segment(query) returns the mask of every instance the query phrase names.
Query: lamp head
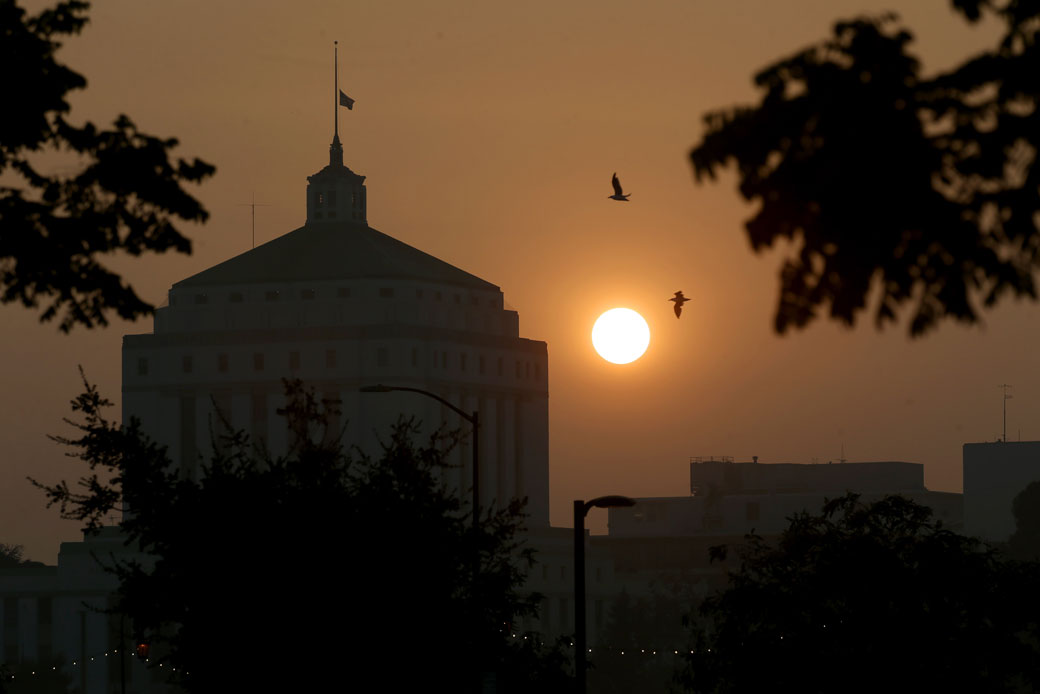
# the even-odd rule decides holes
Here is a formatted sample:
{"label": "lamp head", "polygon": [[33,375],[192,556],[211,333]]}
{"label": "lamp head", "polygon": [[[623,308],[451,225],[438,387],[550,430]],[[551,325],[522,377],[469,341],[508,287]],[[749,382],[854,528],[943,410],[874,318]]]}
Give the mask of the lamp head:
{"label": "lamp head", "polygon": [[618,495],[609,495],[596,498],[586,502],[586,506],[591,507],[607,508],[614,507],[630,507],[635,505],[636,501],[629,497]]}
{"label": "lamp head", "polygon": [[377,385],[364,386],[360,388],[360,392],[373,393],[381,393],[392,392],[394,389],[388,386],[381,384],[375,384]]}

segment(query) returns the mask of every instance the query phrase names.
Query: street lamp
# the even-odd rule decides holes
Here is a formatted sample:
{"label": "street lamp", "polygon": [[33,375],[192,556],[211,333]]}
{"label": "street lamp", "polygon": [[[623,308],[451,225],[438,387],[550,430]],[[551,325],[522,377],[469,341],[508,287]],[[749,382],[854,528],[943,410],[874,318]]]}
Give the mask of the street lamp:
{"label": "street lamp", "polygon": [[590,508],[632,507],[637,503],[633,498],[617,495],[610,495],[595,498],[589,501],[573,500],[574,520],[574,551],[575,567],[574,572],[575,592],[575,659],[576,691],[580,694],[584,694],[586,690],[586,663],[587,659],[586,636],[584,520]]}
{"label": "street lamp", "polygon": [[[436,394],[422,389],[400,386],[390,386],[383,384],[360,387],[360,392],[371,393],[384,393],[397,391],[412,392],[427,396],[441,403],[456,413],[471,424],[473,429],[472,451],[472,524],[475,554],[472,568],[474,599],[478,593],[477,579],[480,572],[480,555],[477,549],[479,537],[479,413],[476,409],[471,413],[467,413],[447,400]],[[482,683],[478,683],[478,687],[482,687]]]}
{"label": "street lamp", "polygon": [[446,406],[472,425],[473,432],[472,451],[472,519],[473,529],[475,534],[479,529],[479,413],[476,409],[471,413],[467,413],[447,400],[436,394],[422,389],[400,386],[390,386],[382,384],[361,387],[359,391],[367,393],[383,393],[399,391],[419,393],[434,399]]}

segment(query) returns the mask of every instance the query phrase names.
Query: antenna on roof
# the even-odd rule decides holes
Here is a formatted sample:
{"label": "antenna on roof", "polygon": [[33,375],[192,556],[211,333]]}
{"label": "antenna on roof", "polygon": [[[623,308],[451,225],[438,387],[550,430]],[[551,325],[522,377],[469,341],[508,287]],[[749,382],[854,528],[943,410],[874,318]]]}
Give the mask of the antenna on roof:
{"label": "antenna on roof", "polygon": [[1006,424],[1006,401],[1013,398],[1007,391],[1013,387],[1008,384],[1002,384],[997,387],[1003,389],[1003,434],[1002,441],[1007,443]]}
{"label": "antenna on roof", "polygon": [[841,445],[841,454],[839,459],[839,463],[846,463],[847,459],[845,458],[844,449],[844,442],[842,442]]}
{"label": "antenna on roof", "polygon": [[251,233],[252,248],[255,248],[255,208],[258,206],[273,206],[269,204],[259,203],[255,203],[255,193],[251,193],[251,203],[242,203],[238,206],[247,206],[251,207],[252,216]]}

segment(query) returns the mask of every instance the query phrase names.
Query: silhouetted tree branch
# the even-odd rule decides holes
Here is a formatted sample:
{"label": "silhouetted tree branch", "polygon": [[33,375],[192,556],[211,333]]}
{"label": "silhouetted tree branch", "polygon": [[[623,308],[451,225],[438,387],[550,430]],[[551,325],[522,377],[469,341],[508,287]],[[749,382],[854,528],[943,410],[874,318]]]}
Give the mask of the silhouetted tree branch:
{"label": "silhouetted tree branch", "polygon": [[[202,161],[169,160],[169,152],[179,143],[140,132],[127,115],[120,115],[107,131],[89,123],[77,127],[65,119],[70,109],[66,94],[87,85],[84,77],[54,59],[60,36],[78,34],[87,22],[88,2],[65,0],[32,16],[11,0],[0,0],[0,93],[6,95],[0,129],[0,175],[7,174],[15,182],[0,186],[0,303],[20,302],[29,308],[45,304],[40,317],[43,322],[60,316],[59,328],[66,333],[75,325],[90,327],[107,324],[110,311],[127,320],[149,314],[153,309],[119,275],[102,265],[101,257],[169,252],[191,253],[191,242],[174,227],[175,220],[202,222],[209,216],[201,204],[183,189],[183,184],[200,182],[214,172],[214,167]],[[42,152],[59,152],[77,164],[77,174],[49,173],[32,159]]]}
{"label": "silhouetted tree branch", "polygon": [[[522,542],[523,501],[485,513],[477,535],[458,496],[444,491],[439,479],[458,434],[438,432],[423,446],[412,445],[413,422],[400,421],[376,458],[345,450],[338,437],[327,435],[328,413],[336,404],[319,400],[298,382],[288,382],[285,415],[297,442],[284,457],[265,455],[243,431],[225,434],[195,474],[179,472],[163,449],[146,439],[135,420],[125,427],[108,421],[102,412],[109,404],[90,383],[73,403],[79,436],[54,439],[69,446],[92,470],[78,485],[35,483],[62,512],[96,530],[111,509],[128,508],[120,527],[137,559],[105,558],[121,582],[116,609],[131,618],[135,630],[154,646],[152,660],[176,669],[175,680],[189,691],[317,691],[331,688],[364,691],[473,691],[481,672],[499,672],[500,692],[570,689],[563,652],[514,639],[506,626],[533,612],[539,596],[524,593],[521,586],[533,556]],[[478,577],[473,575],[474,555],[480,556]]]}
{"label": "silhouetted tree branch", "polygon": [[988,11],[1004,23],[1005,31],[997,46],[936,77],[922,77],[918,60],[908,51],[912,33],[896,25],[896,15],[837,22],[831,38],[768,66],[753,78],[764,94],[758,106],[722,109],[705,115],[706,134],[690,154],[697,180],[714,179],[719,169],[735,164],[741,196],[757,203],[757,213],[745,224],[751,245],[756,252],[788,239],[794,251],[782,264],[775,327],[778,333],[808,325],[825,306],[830,317],[851,326],[871,301],[877,326],[896,321],[904,305],[912,307],[908,333],[918,337],[946,317],[970,323],[977,321],[979,306],[990,307],[1006,294],[1036,298],[1034,274],[1040,261],[1040,163],[1036,162],[1040,138],[1040,82],[1035,78],[1040,60],[1040,5],[1024,0],[953,0],[954,8],[972,22]]}
{"label": "silhouetted tree branch", "polygon": [[1040,564],[1009,561],[977,540],[952,533],[930,519],[931,510],[901,497],[888,497],[870,504],[861,504],[855,494],[827,502],[821,514],[798,513],[777,541],[750,536],[740,551],[742,564],[730,574],[727,588],[702,602],[693,628],[698,641],[683,682],[694,692],[798,691],[803,692],[954,691],[1012,692],[1037,690],[1040,685],[1040,603],[1034,586],[1040,577]]}

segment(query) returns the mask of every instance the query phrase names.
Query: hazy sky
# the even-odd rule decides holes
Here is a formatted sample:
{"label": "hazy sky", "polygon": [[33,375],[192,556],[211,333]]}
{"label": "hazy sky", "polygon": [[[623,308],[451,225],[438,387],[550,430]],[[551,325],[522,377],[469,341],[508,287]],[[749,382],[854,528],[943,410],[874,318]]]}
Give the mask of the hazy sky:
{"label": "hazy sky", "polygon": [[[732,174],[713,186],[695,186],[686,154],[702,133],[701,116],[707,110],[757,98],[750,77],[768,62],[827,35],[834,19],[896,9],[918,37],[914,47],[930,72],[949,67],[993,39],[995,26],[970,27],[949,11],[947,0],[756,0],[456,2],[252,2],[103,0],[94,6],[86,32],[68,41],[59,58],[88,77],[88,88],[72,95],[72,119],[107,123],[124,111],[147,133],[179,137],[181,156],[199,156],[217,166],[217,175],[195,191],[213,216],[204,227],[188,227],[195,253],[119,262],[143,296],[160,303],[171,283],[249,249],[249,196],[270,206],[257,209],[256,241],[265,242],[303,224],[306,177],[325,165],[332,132],[332,40],[340,40],[340,85],[358,103],[340,116],[346,164],[367,177],[370,225],[502,287],[508,305],[519,311],[521,336],[548,341],[549,356],[552,521],[570,526],[571,499],[614,493],[638,496],[686,495],[689,456],[728,455],[767,462],[825,462],[844,453],[850,461],[897,460],[923,463],[929,489],[961,489],[961,444],[1000,436],[1002,382],[1015,385],[1008,413],[1008,438],[1039,438],[1040,378],[1036,368],[1040,305],[1008,304],[976,328],[947,324],[924,339],[909,341],[903,327],[878,334],[869,321],[850,330],[822,323],[780,339],[771,332],[780,254],[752,255],[742,227],[752,210],[739,199]],[[61,521],[24,479],[30,474],[49,481],[81,472],[45,434],[70,432],[61,421],[79,387],[77,364],[118,404],[121,335],[151,331],[151,320],[64,335],[23,307],[1,307],[0,386],[0,541],[26,545],[30,557],[53,563],[60,541],[79,538],[77,524]],[[628,366],[611,365],[595,355],[588,336],[596,316],[615,305],[636,309],[651,323],[651,345],[644,358]],[[614,170],[632,195],[628,205],[607,200]],[[667,299],[679,288],[691,299],[678,322]],[[597,510],[588,519],[593,531],[605,532],[605,514]]]}

